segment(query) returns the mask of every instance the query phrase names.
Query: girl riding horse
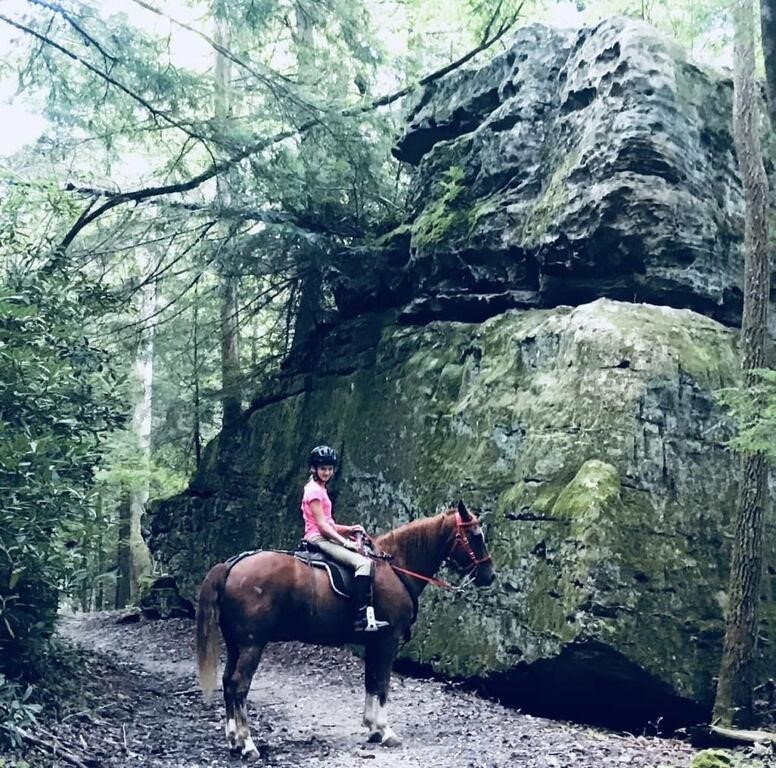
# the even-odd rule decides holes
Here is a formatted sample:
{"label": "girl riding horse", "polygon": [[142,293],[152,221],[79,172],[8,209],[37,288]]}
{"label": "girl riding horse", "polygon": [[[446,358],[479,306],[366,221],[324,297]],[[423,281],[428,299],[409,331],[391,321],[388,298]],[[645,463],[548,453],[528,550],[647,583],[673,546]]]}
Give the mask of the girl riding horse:
{"label": "girl riding horse", "polygon": [[339,525],[332,518],[332,504],[327,493],[327,484],[336,470],[338,459],[334,449],[326,445],[321,445],[312,449],[309,457],[310,479],[304,487],[301,508],[305,527],[304,539],[310,548],[319,550],[333,560],[353,570],[355,575],[354,589],[357,611],[354,628],[358,632],[374,632],[389,625],[387,621],[377,621],[372,603],[373,562],[367,557],[359,553],[357,544],[346,536],[366,533],[361,525]]}
{"label": "girl riding horse", "polygon": [[365,702],[363,722],[369,730],[369,739],[390,747],[402,743],[388,724],[387,703],[392,667],[400,642],[416,619],[419,595],[428,583],[444,584],[433,577],[445,560],[466,573],[476,586],[488,586],[494,579],[493,566],[479,522],[460,501],[457,507],[432,517],[415,520],[376,538],[375,545],[392,559],[379,562],[375,575],[375,600],[381,615],[389,619],[389,625],[378,632],[355,632],[351,623],[352,607],[331,589],[326,573],[310,567],[289,553],[262,550],[233,564],[219,563],[210,570],[201,585],[197,613],[197,654],[199,681],[207,697],[215,689],[219,654],[219,634],[224,638],[227,654],[222,680],[226,715],[226,738],[230,750],[255,763],[261,757],[251,737],[247,712],[247,694],[267,642],[294,640],[321,645],[359,643],[365,646]]}

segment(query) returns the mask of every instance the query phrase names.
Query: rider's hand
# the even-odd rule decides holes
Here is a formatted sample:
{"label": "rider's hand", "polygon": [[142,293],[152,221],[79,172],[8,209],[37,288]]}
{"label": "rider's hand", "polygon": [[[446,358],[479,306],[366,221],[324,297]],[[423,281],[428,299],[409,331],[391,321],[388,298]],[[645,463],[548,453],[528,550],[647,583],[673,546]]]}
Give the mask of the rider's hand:
{"label": "rider's hand", "polygon": [[364,534],[366,533],[363,527],[359,524],[354,524],[356,525],[349,526],[349,532],[352,533],[357,533]]}

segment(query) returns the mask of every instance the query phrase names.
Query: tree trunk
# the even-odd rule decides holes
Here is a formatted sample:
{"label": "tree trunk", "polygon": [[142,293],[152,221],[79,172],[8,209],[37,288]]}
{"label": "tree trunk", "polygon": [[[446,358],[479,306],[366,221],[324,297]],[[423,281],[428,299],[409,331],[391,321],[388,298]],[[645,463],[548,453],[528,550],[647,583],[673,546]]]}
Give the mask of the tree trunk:
{"label": "tree trunk", "polygon": [[760,0],[760,13],[762,42],[766,79],[770,120],[772,127],[776,127],[776,0]]}
{"label": "tree trunk", "polygon": [[[106,605],[105,596],[105,569],[106,565],[105,548],[105,531],[102,527],[100,533],[98,540],[97,559],[97,572],[99,576],[96,586],[94,598],[94,609],[98,611],[104,610]],[[103,521],[103,504],[102,495],[99,494],[97,500],[98,520]]]}
{"label": "tree trunk", "polygon": [[115,601],[115,609],[125,608],[130,602],[131,565],[130,532],[131,527],[129,494],[123,489],[122,496],[119,508],[117,543],[117,571]]}
{"label": "tree trunk", "polygon": [[322,276],[319,266],[311,261],[305,266],[303,274],[299,284],[299,301],[296,311],[296,316],[294,325],[293,344],[304,343],[315,330],[319,321],[321,310],[322,284]]}
{"label": "tree trunk", "polygon": [[[241,377],[239,349],[238,294],[238,280],[228,265],[230,259],[226,257],[221,260],[220,273],[220,320],[223,427],[233,424],[239,417],[242,407]],[[226,124],[231,115],[231,60],[216,50],[215,69],[215,117],[218,122]],[[216,0],[213,5],[213,12],[215,23],[214,37],[217,44],[226,49],[229,45],[228,22],[219,14],[219,4]],[[218,189],[221,204],[226,208],[229,204],[230,194],[227,180]],[[229,237],[225,231],[224,236]]]}
{"label": "tree trunk", "polygon": [[141,577],[150,574],[152,568],[150,553],[142,535],[142,520],[150,494],[150,465],[152,418],[153,367],[155,324],[154,317],[157,305],[157,292],[155,280],[149,279],[154,266],[150,253],[142,249],[137,249],[138,271],[143,281],[148,281],[140,290],[140,317],[145,321],[139,338],[134,362],[135,396],[132,423],[132,429],[140,455],[140,476],[129,488],[131,568],[130,597],[134,601],[138,593]]}
{"label": "tree trunk", "polygon": [[[734,138],[745,199],[745,253],[744,308],[741,333],[742,367],[746,386],[753,383],[753,369],[764,367],[769,285],[768,221],[767,216],[768,186],[757,129],[758,105],[755,77],[754,32],[754,11],[751,0],[739,0],[735,7],[734,90]],[[743,455],[741,483],[734,519],[725,637],[714,709],[714,720],[723,725],[746,726],[751,722],[754,656],[756,645],[763,550],[763,520],[766,497],[767,464],[763,455]]]}
{"label": "tree trunk", "polygon": [[198,308],[199,292],[195,290],[193,309],[193,338],[192,342],[193,354],[193,433],[192,437],[195,457],[195,468],[199,469],[201,462],[202,439],[201,438],[201,413],[200,380],[199,339]]}
{"label": "tree trunk", "polygon": [[[299,291],[299,301],[294,326],[293,345],[304,344],[317,327],[321,313],[323,280],[321,267],[313,253],[308,253],[303,262],[299,264],[301,275],[298,285]],[[293,33],[294,46],[297,63],[297,80],[307,87],[313,88],[317,76],[315,54],[314,20],[310,14],[310,7],[304,2],[297,0],[295,7],[296,24]],[[307,133],[302,137],[300,147],[300,156],[306,179],[310,180],[306,186],[309,191],[313,185],[309,172],[310,166],[308,145],[312,140],[312,134]],[[307,200],[307,207],[313,209],[313,196],[308,191]]]}
{"label": "tree trunk", "polygon": [[232,424],[239,418],[242,406],[241,397],[241,380],[239,350],[238,303],[238,288],[236,278],[222,273],[221,280],[221,299],[220,314],[222,386],[223,426],[226,427]]}

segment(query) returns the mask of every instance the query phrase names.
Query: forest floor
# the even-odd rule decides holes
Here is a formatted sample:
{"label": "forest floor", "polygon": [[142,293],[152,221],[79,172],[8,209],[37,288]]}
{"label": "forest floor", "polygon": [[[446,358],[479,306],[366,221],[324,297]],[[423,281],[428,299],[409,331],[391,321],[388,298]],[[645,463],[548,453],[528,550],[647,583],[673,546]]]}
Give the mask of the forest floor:
{"label": "forest floor", "polygon": [[[388,748],[369,744],[360,723],[363,705],[362,662],[347,649],[326,649],[287,643],[268,646],[249,694],[253,732],[264,765],[280,767],[385,768],[598,768],[605,765],[626,768],[686,768],[695,751],[684,742],[622,733],[530,716],[440,681],[394,675],[391,693],[390,723],[403,740],[402,747]],[[192,651],[193,621],[180,619],[117,625],[117,613],[108,612],[63,618],[59,633],[77,654],[79,674],[70,676],[70,692],[54,717],[42,715],[38,747],[25,756],[32,768],[79,765],[83,768],[236,768],[242,761],[229,755],[225,745],[223,708],[219,695],[206,704],[197,686]]]}

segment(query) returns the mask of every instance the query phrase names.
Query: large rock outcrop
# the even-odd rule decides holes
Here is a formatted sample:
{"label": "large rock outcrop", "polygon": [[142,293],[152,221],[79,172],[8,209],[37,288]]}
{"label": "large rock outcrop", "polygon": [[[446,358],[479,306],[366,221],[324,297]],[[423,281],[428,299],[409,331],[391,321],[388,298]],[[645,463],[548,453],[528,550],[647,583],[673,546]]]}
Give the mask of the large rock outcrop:
{"label": "large rock outcrop", "polygon": [[[293,546],[301,532],[298,503],[308,445],[324,439],[341,448],[344,465],[336,486],[338,515],[380,532],[461,497],[483,513],[499,575],[497,585],[485,592],[456,595],[427,591],[413,641],[402,653],[447,675],[484,678],[503,696],[529,692],[539,682],[542,691],[569,697],[594,685],[612,690],[611,705],[621,714],[667,715],[674,703],[709,705],[718,660],[728,548],[724,533],[735,499],[738,465],[722,443],[729,431],[710,393],[737,380],[735,333],[691,311],[601,300],[580,307],[508,312],[479,325],[436,321],[421,328],[396,326],[390,316],[372,316],[340,326],[325,342],[313,370],[280,380],[253,407],[236,433],[209,446],[206,463],[187,494],[159,505],[151,521],[151,547],[191,596],[211,562],[252,546]],[[764,598],[764,632],[772,639],[774,577],[770,577]],[[766,664],[776,662],[770,642],[763,649]]]}
{"label": "large rock outcrop", "polygon": [[[260,393],[239,424],[208,446],[204,463],[186,493],[156,505],[150,520],[150,547],[190,598],[210,564],[249,547],[292,547],[302,532],[298,505],[307,451],[317,441],[335,444],[345,459],[333,491],[339,517],[383,531],[461,497],[484,515],[499,576],[495,586],[482,593],[425,592],[413,641],[403,651],[404,660],[452,676],[480,679],[501,698],[543,705],[566,700],[569,713],[590,719],[595,700],[623,719],[699,718],[711,702],[723,631],[729,522],[736,495],[739,465],[723,444],[730,430],[712,392],[738,381],[735,323],[741,314],[741,196],[730,134],[731,83],[693,65],[645,25],[617,18],[580,32],[561,32],[534,25],[520,30],[510,48],[479,69],[454,73],[422,92],[396,153],[418,167],[412,218],[367,250],[340,256],[332,283],[339,319]],[[763,587],[761,668],[774,666],[776,563],[770,559]],[[773,520],[768,518],[769,558],[773,558]]]}
{"label": "large rock outcrop", "polygon": [[365,254],[343,254],[334,288],[345,312],[361,312],[366,301],[404,307],[405,320],[452,319],[480,320],[510,307],[543,307],[582,303],[601,297],[690,308],[729,324],[739,324],[742,305],[742,196],[731,132],[732,80],[688,62],[684,54],[644,23],[617,17],[577,32],[555,30],[536,24],[520,29],[508,49],[480,68],[458,71],[424,88],[411,112],[409,124],[396,149],[397,157],[418,166],[413,191],[414,218],[382,239],[376,259],[381,268],[365,274],[360,268]]}

